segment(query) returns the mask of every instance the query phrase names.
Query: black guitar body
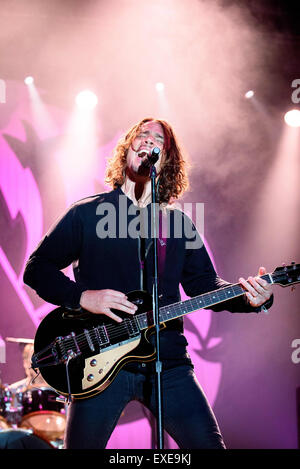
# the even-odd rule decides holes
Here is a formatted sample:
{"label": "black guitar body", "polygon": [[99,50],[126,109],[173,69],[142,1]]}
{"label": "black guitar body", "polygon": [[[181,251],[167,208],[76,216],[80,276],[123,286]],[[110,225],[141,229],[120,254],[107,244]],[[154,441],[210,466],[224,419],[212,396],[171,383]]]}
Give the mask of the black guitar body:
{"label": "black guitar body", "polygon": [[[60,307],[49,313],[42,321],[37,330],[34,343],[34,354],[32,360],[32,366],[39,369],[45,381],[60,394],[67,396],[71,394],[74,399],[87,398],[103,391],[111,382],[125,364],[134,361],[151,361],[155,359],[155,351],[148,340],[148,336],[155,331],[152,322],[152,298],[148,293],[141,291],[135,291],[127,294],[128,300],[139,306],[134,316],[118,311],[113,311],[124,320],[120,324],[104,315],[97,315],[86,312],[82,314],[70,313]],[[136,326],[135,317],[149,310],[148,325],[142,331]],[[166,327],[162,323],[161,328]]]}

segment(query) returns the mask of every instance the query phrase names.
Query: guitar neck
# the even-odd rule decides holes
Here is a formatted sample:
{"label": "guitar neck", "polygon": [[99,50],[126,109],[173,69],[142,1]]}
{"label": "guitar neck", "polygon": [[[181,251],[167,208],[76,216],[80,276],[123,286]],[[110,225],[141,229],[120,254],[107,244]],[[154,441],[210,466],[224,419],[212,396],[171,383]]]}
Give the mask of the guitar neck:
{"label": "guitar neck", "polygon": [[[207,308],[216,304],[244,295],[245,291],[241,284],[231,284],[231,285],[185,300],[166,306],[161,307],[159,310],[159,317],[160,323],[168,321],[185,315],[203,308]],[[142,330],[147,328],[153,324],[153,315],[151,310],[151,312],[140,314],[135,317],[140,329]],[[260,277],[270,283],[274,283],[271,274],[266,274]]]}

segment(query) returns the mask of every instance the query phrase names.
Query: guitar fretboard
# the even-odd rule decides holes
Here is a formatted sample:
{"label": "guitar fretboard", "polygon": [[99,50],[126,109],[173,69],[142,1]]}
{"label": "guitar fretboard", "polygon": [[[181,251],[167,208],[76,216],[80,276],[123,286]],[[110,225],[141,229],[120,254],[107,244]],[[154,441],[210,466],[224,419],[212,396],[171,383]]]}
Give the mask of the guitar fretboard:
{"label": "guitar fretboard", "polygon": [[[161,307],[159,310],[159,317],[160,323],[168,321],[185,315],[200,309],[206,308],[233,298],[244,295],[245,291],[241,284],[233,284],[228,286],[182,301],[166,306]],[[136,320],[140,330],[145,329],[154,324],[152,311],[150,312],[136,315],[134,319]],[[260,276],[269,283],[272,283],[272,278],[270,274]]]}

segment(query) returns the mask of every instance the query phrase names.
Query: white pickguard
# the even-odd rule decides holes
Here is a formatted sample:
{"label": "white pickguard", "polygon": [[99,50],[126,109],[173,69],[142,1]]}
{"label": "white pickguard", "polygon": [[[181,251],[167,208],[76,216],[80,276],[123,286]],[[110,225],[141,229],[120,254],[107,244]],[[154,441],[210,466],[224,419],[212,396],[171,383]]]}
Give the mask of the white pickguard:
{"label": "white pickguard", "polygon": [[125,342],[124,344],[119,344],[109,348],[96,355],[90,357],[85,360],[84,375],[82,382],[82,389],[85,390],[96,384],[103,379],[120,359],[132,350],[137,347],[141,339],[139,335],[138,337]]}

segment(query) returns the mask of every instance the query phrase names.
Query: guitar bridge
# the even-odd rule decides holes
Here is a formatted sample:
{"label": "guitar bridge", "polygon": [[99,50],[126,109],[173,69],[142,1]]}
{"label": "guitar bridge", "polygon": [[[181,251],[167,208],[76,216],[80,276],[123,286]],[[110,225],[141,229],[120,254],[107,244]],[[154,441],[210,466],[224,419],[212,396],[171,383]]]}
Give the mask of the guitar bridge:
{"label": "guitar bridge", "polygon": [[68,336],[62,337],[58,337],[55,341],[54,343],[58,352],[59,356],[59,363],[64,363],[64,364],[68,362],[68,360],[75,358],[80,355],[81,355],[81,351],[79,347],[78,343],[76,339],[76,334],[72,331]]}
{"label": "guitar bridge", "polygon": [[63,337],[58,337],[48,346],[32,356],[31,363],[33,369],[67,363],[71,359],[75,358],[81,354],[81,352],[74,331],[70,335]]}

